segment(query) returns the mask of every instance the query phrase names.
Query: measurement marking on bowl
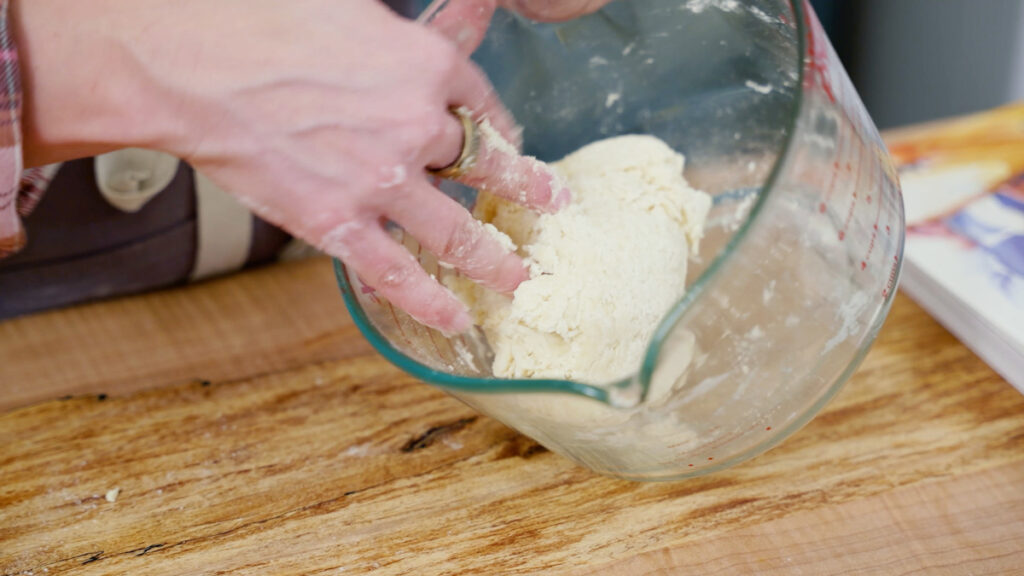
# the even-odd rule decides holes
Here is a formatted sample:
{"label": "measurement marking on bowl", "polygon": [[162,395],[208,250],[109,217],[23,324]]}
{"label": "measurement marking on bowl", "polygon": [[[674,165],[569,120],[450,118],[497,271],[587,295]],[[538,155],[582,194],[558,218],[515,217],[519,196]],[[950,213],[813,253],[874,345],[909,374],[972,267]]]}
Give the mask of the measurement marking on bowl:
{"label": "measurement marking on bowl", "polygon": [[[402,327],[395,310],[390,301],[385,300],[388,309],[396,327],[397,327],[405,342],[409,348],[413,348],[413,344]],[[402,237],[400,242],[404,242],[405,236],[404,230],[402,232]]]}
{"label": "measurement marking on bowl", "polygon": [[366,295],[376,304],[380,305],[380,300],[376,293],[376,289],[371,286],[367,285],[362,279],[357,277],[360,287],[360,293]]}
{"label": "measurement marking on bowl", "polygon": [[[861,262],[861,271],[866,270],[867,262],[873,253],[877,238],[879,228],[878,224],[880,220],[882,202],[878,202],[876,213],[868,248],[865,258]],[[882,182],[881,175],[882,170],[880,166],[876,164],[874,169],[876,174],[872,181],[878,182]],[[872,201],[871,195],[867,195],[867,201],[870,205]]]}
{"label": "measurement marking on bowl", "polygon": [[[445,359],[445,357],[436,341],[434,330],[424,327],[424,329],[436,352],[439,358]],[[423,266],[422,255],[422,245],[417,243],[416,254],[416,260]],[[435,261],[435,268],[433,274],[434,278],[440,281],[440,267],[439,262]],[[403,230],[402,235],[402,242],[405,243],[405,233]]]}
{"label": "measurement marking on bowl", "polygon": [[883,289],[882,294],[883,297],[887,297],[894,286],[898,268],[899,264],[899,260],[898,256],[894,256],[893,261],[885,289]]}
{"label": "measurement marking on bowl", "polygon": [[[465,334],[459,334],[457,338],[458,343],[461,344],[461,351],[455,347],[453,342],[457,339],[448,339],[447,341],[452,352],[453,359],[460,359],[464,362],[469,363],[467,359],[467,352],[470,348],[465,338]],[[462,274],[456,269],[452,272],[457,278],[461,278]]]}
{"label": "measurement marking on bowl", "polygon": [[436,352],[440,358],[444,359],[445,357],[435,339],[434,331],[428,328],[426,331],[431,342]]}
{"label": "measurement marking on bowl", "polygon": [[823,200],[819,205],[819,212],[823,214],[826,213],[827,205],[835,189],[840,171],[840,163],[839,159],[843,157],[843,150],[847,135],[845,131],[841,131],[835,150],[835,159],[833,163],[833,171],[830,183],[825,192],[825,196]]}
{"label": "measurement marking on bowl", "polygon": [[830,66],[830,56],[824,33],[809,9],[805,14],[807,49],[807,64],[810,69],[806,82],[810,86],[816,80],[831,103],[835,104],[837,100],[827,73]]}
{"label": "measurement marking on bowl", "polygon": [[[857,203],[859,189],[861,180],[862,170],[858,168],[856,175],[850,204],[846,218],[841,229],[839,230],[838,237],[840,241],[844,241],[848,228],[853,216]],[[857,162],[859,168],[863,160],[863,156],[865,147],[861,145],[857,147]],[[847,162],[847,168],[851,164]]]}
{"label": "measurement marking on bowl", "polygon": [[412,343],[409,339],[401,325],[398,318],[394,308],[388,300],[387,306],[394,321],[395,325],[398,329],[404,340],[407,345],[411,348],[413,347]]}

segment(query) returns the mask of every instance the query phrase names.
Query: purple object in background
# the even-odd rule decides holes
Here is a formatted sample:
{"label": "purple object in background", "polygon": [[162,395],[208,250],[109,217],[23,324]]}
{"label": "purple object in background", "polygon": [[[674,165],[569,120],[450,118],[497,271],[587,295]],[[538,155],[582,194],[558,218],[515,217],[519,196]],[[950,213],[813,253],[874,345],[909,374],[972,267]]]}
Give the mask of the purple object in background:
{"label": "purple object in background", "polygon": [[[96,183],[93,158],[64,163],[51,182],[38,207],[24,222],[30,241],[23,251],[0,262],[0,319],[101,298],[130,294],[182,284],[188,280],[195,261],[197,246],[197,215],[193,169],[182,162],[171,182],[138,212],[128,213],[113,207],[101,194]],[[246,266],[272,261],[290,238],[287,234],[255,218]]]}

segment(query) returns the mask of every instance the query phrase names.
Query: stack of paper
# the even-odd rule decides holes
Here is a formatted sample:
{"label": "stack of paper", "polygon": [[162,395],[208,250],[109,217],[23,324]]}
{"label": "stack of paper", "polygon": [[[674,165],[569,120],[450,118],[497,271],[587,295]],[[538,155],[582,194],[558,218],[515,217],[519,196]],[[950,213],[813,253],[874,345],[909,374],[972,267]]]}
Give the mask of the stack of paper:
{"label": "stack of paper", "polygon": [[908,227],[902,288],[964,343],[1018,389],[1024,392],[1024,103],[937,125],[898,132],[887,139],[900,171]]}

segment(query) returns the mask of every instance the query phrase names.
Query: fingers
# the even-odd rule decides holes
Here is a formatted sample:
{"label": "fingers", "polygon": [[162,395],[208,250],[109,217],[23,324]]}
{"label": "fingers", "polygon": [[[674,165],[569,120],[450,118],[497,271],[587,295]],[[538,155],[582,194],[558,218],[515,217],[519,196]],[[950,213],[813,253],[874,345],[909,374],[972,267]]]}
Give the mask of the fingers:
{"label": "fingers", "polygon": [[422,246],[437,256],[440,261],[452,266],[471,279],[499,292],[510,293],[530,276],[520,258],[514,254],[512,245],[503,243],[496,229],[487,229],[461,205],[425,182],[418,186],[411,187],[402,203],[396,203],[388,210],[388,216],[416,238]]}
{"label": "fingers", "polygon": [[571,194],[554,171],[546,164],[532,157],[521,156],[485,119],[479,126],[479,146],[475,163],[465,174],[456,179],[462,183],[491,193],[540,212],[556,212],[571,202]]}
{"label": "fingers", "polygon": [[459,160],[464,145],[465,131],[461,118],[450,111],[446,111],[445,117],[442,128],[427,150],[424,160],[428,170],[440,170],[451,166]]}
{"label": "fingers", "polygon": [[[476,161],[471,170],[458,179],[465,184],[483,189],[539,211],[553,212],[568,204],[571,198],[568,192],[549,168],[535,159],[520,156],[522,132],[496,94],[493,87],[482,71],[468,59],[459,62],[456,68],[449,98],[449,105],[465,108],[480,127],[482,137]],[[480,43],[495,6],[495,0],[452,0],[429,24],[455,43],[461,53],[467,55]],[[445,125],[428,160],[428,167],[443,168],[455,162],[463,145],[463,131],[460,120],[453,116]]]}
{"label": "fingers", "polygon": [[428,22],[427,26],[442,34],[455,45],[460,54],[468,57],[481,43],[485,35],[491,18],[496,8],[496,0],[452,0],[432,18]]}
{"label": "fingers", "polygon": [[477,123],[487,119],[497,131],[517,150],[521,149],[521,130],[510,113],[501,102],[486,75],[471,60],[465,59],[457,64],[449,95],[449,105],[466,108]]}
{"label": "fingers", "polygon": [[477,118],[488,118],[503,135],[519,149],[521,145],[521,131],[511,115],[500,101],[485,74],[467,58],[483,40],[496,7],[496,0],[451,0],[425,24],[453,43],[457,51],[463,58],[457,66],[449,104],[456,106],[464,106]]}
{"label": "fingers", "polygon": [[556,22],[568,20],[596,11],[612,0],[562,0],[555,2],[548,0],[501,0],[501,5],[526,17],[534,20],[550,22]]}
{"label": "fingers", "polygon": [[466,308],[454,294],[428,275],[418,262],[405,248],[400,245],[377,223],[349,222],[340,225],[326,234],[319,245],[330,254],[340,258],[369,285],[395,306],[402,309],[419,322],[448,333],[461,333],[472,327],[472,320]]}
{"label": "fingers", "polygon": [[[486,119],[477,124],[477,150],[468,170],[455,178],[459,182],[488,192],[541,212],[555,212],[571,202],[571,194],[548,165],[531,157],[525,157],[494,128],[490,121]],[[465,132],[461,119],[452,113],[436,141],[427,164],[429,168],[438,169],[450,166],[458,160],[464,143]]]}

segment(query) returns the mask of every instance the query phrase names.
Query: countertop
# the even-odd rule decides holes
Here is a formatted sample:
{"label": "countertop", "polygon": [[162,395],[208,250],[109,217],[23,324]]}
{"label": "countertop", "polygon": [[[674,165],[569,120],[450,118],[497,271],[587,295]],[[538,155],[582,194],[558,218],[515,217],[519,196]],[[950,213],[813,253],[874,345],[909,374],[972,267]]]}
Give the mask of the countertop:
{"label": "countertop", "polygon": [[899,295],[878,341],[853,379],[818,417],[776,449],[728,471],[680,482],[641,484],[599,477],[397,370],[375,354],[348,319],[327,259],[283,264],[189,287],[66,309],[0,323],[2,409],[0,430],[0,574],[472,574],[976,574],[1015,573],[1024,563],[1024,399],[910,300]]}
{"label": "countertop", "polygon": [[[0,574],[417,574],[673,575],[688,574],[1022,574],[1024,557],[1024,398],[908,298],[899,294],[879,338],[851,382],[811,423],[770,452],[726,471],[678,482],[644,484],[599,477],[386,363],[361,336],[346,313],[328,260],[322,258],[273,266],[191,286],[59,310],[0,323],[0,566]],[[887,139],[913,137],[918,128],[889,134]]]}

